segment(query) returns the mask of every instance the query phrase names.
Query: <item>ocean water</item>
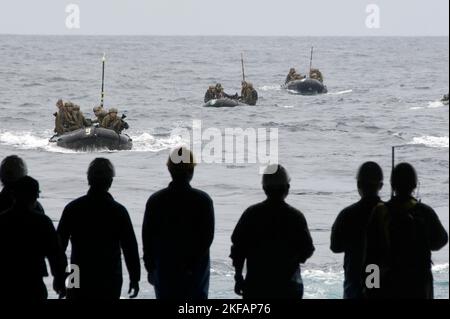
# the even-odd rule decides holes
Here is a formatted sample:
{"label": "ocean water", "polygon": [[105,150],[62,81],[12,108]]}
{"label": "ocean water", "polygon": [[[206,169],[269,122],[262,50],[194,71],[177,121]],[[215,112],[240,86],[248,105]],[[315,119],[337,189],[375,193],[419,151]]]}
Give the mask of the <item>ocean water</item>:
{"label": "ocean water", "polygon": [[[303,267],[306,298],[342,298],[342,255],[333,255],[328,248],[331,225],[340,210],[358,200],[354,174],[361,163],[368,160],[380,162],[389,177],[391,146],[400,145],[397,161],[409,161],[417,168],[420,179],[419,197],[437,211],[447,230],[449,223],[449,109],[438,101],[449,89],[449,38],[345,38],[209,37],[73,37],[51,36],[0,36],[0,158],[16,153],[26,159],[31,175],[40,180],[42,191],[41,202],[56,225],[66,204],[87,192],[86,172],[89,161],[99,156],[110,158],[116,166],[117,174],[111,193],[129,209],[139,242],[145,204],[149,195],[168,184],[170,179],[164,165],[170,149],[184,141],[170,133],[177,128],[191,128],[194,120],[201,120],[203,128],[279,128],[279,160],[291,173],[292,189],[288,202],[302,211],[308,220],[316,248],[315,254]],[[208,192],[214,200],[217,220],[216,234],[212,250],[212,272],[210,294],[211,298],[236,298],[233,292],[233,270],[229,259],[230,237],[234,227],[245,208],[265,198],[260,185],[259,164],[200,164],[192,185]],[[92,107],[100,102],[101,56],[105,51],[107,55],[106,78],[106,107],[117,107],[127,114],[131,129],[127,132],[134,140],[133,151],[87,153],[67,151],[49,144],[54,122],[55,102],[59,97],[79,104],[86,115],[92,116]],[[247,77],[260,92],[259,106],[230,109],[206,109],[201,106],[207,85],[220,81],[230,94],[239,91],[241,77],[240,52],[245,52]],[[294,66],[304,73],[309,65],[309,49],[313,44],[316,49],[314,65],[323,71],[330,94],[305,98],[290,94],[280,88],[290,67]],[[433,255],[436,293],[438,298],[449,298],[449,251],[446,247]],[[140,298],[154,298],[152,287],[146,283],[144,271]],[[390,191],[387,180],[382,198],[387,199]]]}

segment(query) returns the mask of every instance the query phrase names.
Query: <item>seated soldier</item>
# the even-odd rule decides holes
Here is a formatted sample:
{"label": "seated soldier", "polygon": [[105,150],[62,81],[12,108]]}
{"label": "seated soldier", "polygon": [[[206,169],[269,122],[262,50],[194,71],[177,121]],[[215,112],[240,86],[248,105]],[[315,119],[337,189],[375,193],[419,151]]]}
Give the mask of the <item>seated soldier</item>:
{"label": "seated soldier", "polygon": [[97,106],[93,108],[94,115],[97,117],[90,122],[93,124],[98,124],[100,127],[102,123],[104,118],[106,117],[107,113],[102,106]]}
{"label": "seated soldier", "polygon": [[223,98],[232,99],[236,99],[236,101],[239,97],[240,96],[236,93],[235,95],[230,95],[225,93],[223,88],[221,84],[219,83],[218,83],[215,88],[216,94],[216,99],[225,99]]}
{"label": "seated soldier", "polygon": [[58,109],[58,110],[55,114],[54,112],[55,120],[55,125],[54,132],[58,135],[64,134],[66,131],[63,124],[64,122],[64,112],[65,114],[64,104],[62,99],[59,99],[56,104],[56,106]]}
{"label": "seated soldier", "polygon": [[323,82],[323,76],[320,70],[318,69],[311,69],[310,74],[310,78],[313,79],[320,81],[322,84]]}
{"label": "seated soldier", "polygon": [[210,101],[215,99],[216,97],[215,91],[215,87],[210,85],[206,93],[204,98],[204,102],[206,103]]}
{"label": "seated soldier", "polygon": [[252,106],[256,105],[256,104],[258,100],[258,94],[256,90],[254,88],[252,83],[251,83],[243,82],[243,84],[241,100],[242,101],[247,104]]}
{"label": "seated soldier", "polygon": [[113,130],[120,134],[124,129],[128,129],[129,125],[123,120],[126,117],[122,116],[122,118],[118,117],[118,110],[115,108],[111,108],[109,111],[108,115],[103,119],[102,124],[101,126],[104,128]]}
{"label": "seated soldier", "polygon": [[76,124],[76,128],[77,126],[79,130],[80,129],[89,126],[90,126],[90,124],[86,119],[84,116],[84,115],[80,109],[80,106],[76,105],[74,105],[73,110],[73,117]]}
{"label": "seated soldier", "polygon": [[77,125],[74,115],[74,104],[71,102],[66,102],[64,105],[65,109],[64,118],[63,124],[66,131],[70,132],[78,129],[79,128]]}
{"label": "seated soldier", "polygon": [[300,80],[304,79],[305,77],[298,73],[297,72],[295,68],[291,68],[288,75],[287,76],[285,83],[286,84],[293,81]]}

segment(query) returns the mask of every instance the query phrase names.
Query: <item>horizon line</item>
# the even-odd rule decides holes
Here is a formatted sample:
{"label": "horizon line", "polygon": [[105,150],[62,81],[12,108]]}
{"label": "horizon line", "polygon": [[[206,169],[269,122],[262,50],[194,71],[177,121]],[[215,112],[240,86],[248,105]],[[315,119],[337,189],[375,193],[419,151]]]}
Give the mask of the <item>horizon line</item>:
{"label": "horizon line", "polygon": [[403,34],[393,35],[381,35],[377,34],[367,35],[350,35],[352,34],[344,35],[244,35],[222,34],[152,34],[78,34],[56,33],[4,33],[0,32],[0,36],[50,36],[87,37],[121,37],[119,36],[128,37],[243,37],[284,37],[288,38],[303,37],[333,37],[338,38],[343,37],[349,38],[353,37],[378,38],[389,38],[397,37],[412,38],[423,38],[427,37],[434,38],[441,38],[445,37],[449,38],[450,36],[449,34],[443,35],[407,35]]}

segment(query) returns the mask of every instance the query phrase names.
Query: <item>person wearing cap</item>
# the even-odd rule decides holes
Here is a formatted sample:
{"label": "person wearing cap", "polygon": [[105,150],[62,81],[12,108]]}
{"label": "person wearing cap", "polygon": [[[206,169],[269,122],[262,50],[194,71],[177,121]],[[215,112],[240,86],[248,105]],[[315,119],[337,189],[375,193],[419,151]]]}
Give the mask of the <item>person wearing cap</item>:
{"label": "person wearing cap", "polygon": [[[269,165],[263,176],[262,185],[267,197],[265,201],[250,207],[244,212],[235,229],[232,236],[231,258],[235,269],[235,293],[247,299],[299,299],[303,297],[303,285],[300,265],[310,258],[315,250],[305,217],[300,211],[287,204],[285,200],[289,193],[290,185],[290,179],[286,170],[280,165]],[[243,273],[245,262],[247,270],[245,277]]]}
{"label": "person wearing cap", "polygon": [[366,245],[367,227],[371,215],[376,206],[382,204],[379,194],[383,187],[383,172],[380,166],[374,162],[366,162],[360,166],[356,178],[357,189],[361,199],[357,202],[341,211],[337,217],[332,227],[330,249],[337,254],[344,253],[344,285],[343,299],[360,299],[364,298],[364,277],[365,273],[364,264],[365,249]]}
{"label": "person wearing cap", "polygon": [[108,113],[103,120],[102,123],[101,127],[108,129],[113,130],[120,134],[124,129],[128,129],[129,127],[127,123],[121,118],[118,117],[118,109],[116,108],[111,108]]}
{"label": "person wearing cap", "polygon": [[102,123],[104,118],[107,116],[107,113],[102,106],[95,106],[93,109],[94,114],[96,118],[91,121],[94,124],[98,124],[100,127]]}
{"label": "person wearing cap", "polygon": [[61,248],[56,231],[50,218],[34,210],[39,196],[39,183],[33,178],[26,176],[16,181],[13,188],[14,204],[10,209],[0,213],[0,301],[15,299],[30,302],[37,302],[47,299],[48,293],[43,278],[48,276],[45,260],[48,260],[54,280],[53,285],[55,292],[62,297],[65,295],[65,272],[67,263]]}
{"label": "person wearing cap", "polygon": [[166,165],[173,180],[168,187],[152,195],[147,202],[144,218],[142,236],[144,254],[143,258],[145,266],[148,272],[148,280],[154,286],[157,299],[182,300],[203,300],[208,299],[210,275],[210,247],[213,241],[215,222],[213,202],[208,194],[192,187],[190,183],[194,175],[195,161],[194,156],[191,151],[182,147],[175,149],[170,155]]}

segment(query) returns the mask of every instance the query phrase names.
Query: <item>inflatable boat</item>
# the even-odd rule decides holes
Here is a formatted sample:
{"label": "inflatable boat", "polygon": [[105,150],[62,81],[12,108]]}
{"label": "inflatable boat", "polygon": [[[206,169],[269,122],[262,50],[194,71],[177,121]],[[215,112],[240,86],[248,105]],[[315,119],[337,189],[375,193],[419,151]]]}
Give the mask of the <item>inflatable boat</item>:
{"label": "inflatable boat", "polygon": [[328,92],[327,88],[324,84],[317,80],[308,78],[310,79],[305,79],[292,81],[288,83],[285,85],[285,89],[293,93],[303,95],[311,95],[324,94]]}
{"label": "inflatable boat", "polygon": [[80,129],[60,135],[56,135],[51,138],[50,142],[55,144],[59,147],[65,148],[78,151],[94,151],[98,149],[119,150],[131,150],[133,145],[132,140],[127,134],[120,134],[112,130],[96,127],[89,127],[87,128]]}
{"label": "inflatable boat", "polygon": [[218,108],[227,107],[235,107],[241,105],[243,105],[237,100],[230,99],[224,98],[226,99],[217,99],[211,100],[204,104],[204,107],[214,107]]}

